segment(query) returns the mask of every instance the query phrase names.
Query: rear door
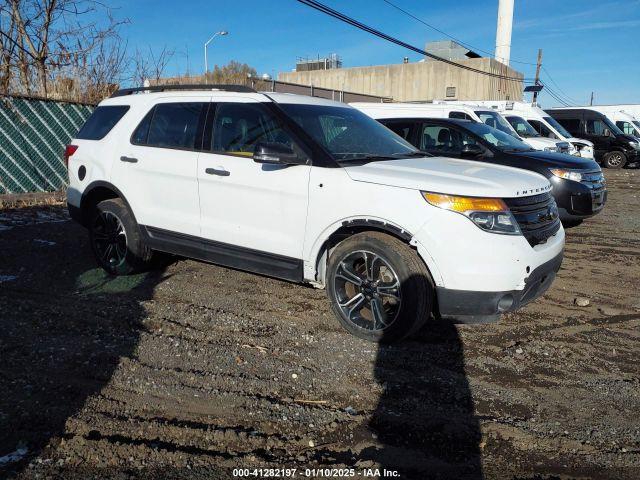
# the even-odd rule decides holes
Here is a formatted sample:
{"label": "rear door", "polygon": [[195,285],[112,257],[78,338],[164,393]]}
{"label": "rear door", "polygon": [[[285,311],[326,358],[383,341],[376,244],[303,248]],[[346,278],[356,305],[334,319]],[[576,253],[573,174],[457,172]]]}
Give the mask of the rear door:
{"label": "rear door", "polygon": [[147,113],[121,151],[120,157],[114,164],[113,183],[120,188],[131,207],[139,224],[145,226],[159,237],[166,237],[170,232],[195,236],[200,236],[200,216],[197,174],[199,142],[204,124],[208,103],[201,97],[163,98]]}
{"label": "rear door", "polygon": [[198,162],[197,175],[199,184],[201,232],[212,261],[286,278],[296,279],[302,275],[301,264],[308,200],[310,165],[273,165],[257,163],[251,158],[258,142],[281,143],[300,152],[292,137],[268,104],[260,103],[253,99],[235,97],[231,103],[228,97],[214,98],[205,127],[205,144]]}

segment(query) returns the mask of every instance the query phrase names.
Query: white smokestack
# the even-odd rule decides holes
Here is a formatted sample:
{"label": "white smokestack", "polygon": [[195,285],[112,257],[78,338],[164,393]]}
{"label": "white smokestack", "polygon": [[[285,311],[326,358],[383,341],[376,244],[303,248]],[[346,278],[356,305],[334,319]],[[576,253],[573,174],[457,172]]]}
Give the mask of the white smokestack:
{"label": "white smokestack", "polygon": [[495,57],[497,61],[509,66],[513,18],[514,4],[514,0],[499,0],[497,24]]}

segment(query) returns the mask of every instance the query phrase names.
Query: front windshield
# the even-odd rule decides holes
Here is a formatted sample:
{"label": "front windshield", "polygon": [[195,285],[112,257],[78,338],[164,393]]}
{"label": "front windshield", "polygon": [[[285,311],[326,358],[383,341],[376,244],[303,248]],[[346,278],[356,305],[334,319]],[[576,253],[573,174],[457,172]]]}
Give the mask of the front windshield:
{"label": "front windshield", "polygon": [[548,116],[544,117],[543,116],[543,120],[559,133],[562,137],[567,138],[571,138],[572,136],[563,126],[552,117]]}
{"label": "front windshield", "polygon": [[501,115],[496,112],[490,111],[475,111],[482,123],[499,130],[510,135],[515,135],[514,131],[509,124]]}
{"label": "front windshield", "polygon": [[502,131],[493,128],[485,124],[474,122],[465,123],[465,127],[472,132],[479,136],[498,149],[502,151],[529,151],[533,150],[529,145],[516,138],[512,134],[507,134]]}
{"label": "front windshield", "polygon": [[399,158],[421,154],[422,153],[405,140],[375,120],[356,109],[346,106],[295,104],[279,104],[283,111],[307,132],[310,136],[329,152],[336,161],[377,160]]}
{"label": "front windshield", "polygon": [[515,116],[508,116],[507,119],[518,135],[524,138],[540,137],[540,134],[535,130],[531,124],[521,117]]}
{"label": "front windshield", "polygon": [[624,133],[612,122],[606,117],[604,117],[603,120],[609,130],[613,133],[617,135],[624,135]]}

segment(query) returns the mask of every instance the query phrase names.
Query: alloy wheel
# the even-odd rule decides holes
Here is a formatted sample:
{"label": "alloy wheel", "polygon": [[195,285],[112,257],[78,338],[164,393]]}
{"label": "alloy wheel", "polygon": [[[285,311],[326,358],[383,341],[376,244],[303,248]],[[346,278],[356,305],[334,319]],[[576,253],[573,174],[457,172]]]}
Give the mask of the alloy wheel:
{"label": "alloy wheel", "polygon": [[120,266],[125,262],[127,251],[127,238],[125,229],[120,219],[114,214],[110,212],[100,212],[95,219],[92,230],[92,234],[95,250],[100,260],[110,267],[115,269]]}
{"label": "alloy wheel", "polygon": [[372,331],[381,331],[386,329],[394,323],[398,316],[401,304],[401,286],[398,276],[387,260],[373,252],[360,250],[348,253],[339,263],[332,280],[337,302],[343,317],[357,327]]}

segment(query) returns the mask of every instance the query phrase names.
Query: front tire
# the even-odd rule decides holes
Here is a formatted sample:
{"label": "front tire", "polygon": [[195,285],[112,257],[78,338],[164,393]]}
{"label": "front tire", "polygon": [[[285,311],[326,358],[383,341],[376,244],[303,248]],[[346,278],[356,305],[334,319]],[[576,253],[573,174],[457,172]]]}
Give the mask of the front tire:
{"label": "front tire", "polygon": [[418,331],[428,319],[433,306],[434,292],[433,282],[424,263],[410,246],[396,238],[379,232],[364,232],[350,237],[339,244],[330,255],[327,271],[327,291],[333,311],[343,327],[355,336],[366,340],[388,343],[403,339]]}
{"label": "front tire", "polygon": [[112,275],[128,275],[147,269],[154,253],[143,243],[139,228],[132,214],[121,199],[108,199],[97,204],[91,217],[91,222],[89,227],[90,241],[94,255],[100,266],[108,273]]}
{"label": "front tire", "polygon": [[627,162],[626,156],[623,152],[617,151],[613,151],[605,154],[603,158],[603,164],[606,168],[610,168],[615,169],[624,167]]}

